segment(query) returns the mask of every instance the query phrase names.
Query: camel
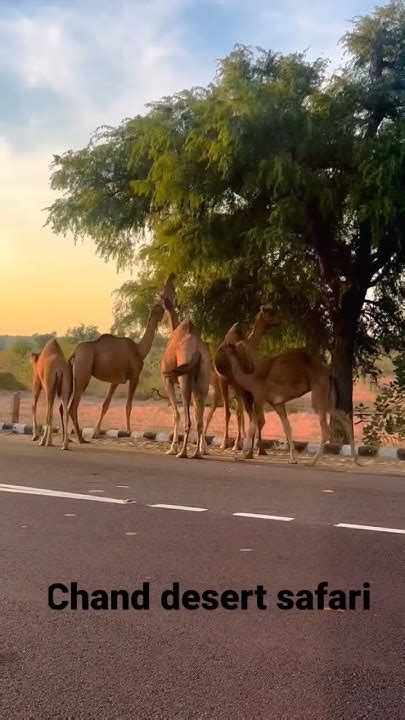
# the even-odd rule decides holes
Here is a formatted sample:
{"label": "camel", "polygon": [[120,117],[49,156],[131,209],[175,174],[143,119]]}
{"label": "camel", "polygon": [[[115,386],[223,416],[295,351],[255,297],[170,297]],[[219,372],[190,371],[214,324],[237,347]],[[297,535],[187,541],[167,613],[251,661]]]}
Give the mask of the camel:
{"label": "camel", "polygon": [[[259,351],[261,342],[266,332],[271,328],[280,325],[280,313],[262,305],[254,321],[253,328],[245,340],[239,324],[235,323],[228,332],[220,346],[214,358],[214,365],[218,379],[217,383],[218,389],[214,395],[214,400],[207,418],[204,434],[207,434],[208,427],[219,401],[219,396],[222,395],[225,409],[225,434],[220,449],[226,449],[229,444],[229,423],[230,419],[229,400],[229,390],[234,391],[237,401],[238,434],[233,448],[235,451],[242,448],[242,432],[244,435],[244,405],[249,415],[251,412],[251,398],[240,388],[236,388],[232,375],[229,371],[229,365],[221,363],[222,353],[222,348],[232,343],[244,342],[247,348],[251,349],[252,359]],[[259,434],[259,455],[266,455],[261,440],[261,428]]]}
{"label": "camel", "polygon": [[[238,385],[253,396],[253,408],[248,437],[250,454],[252,450],[256,430],[264,425],[263,405],[267,401],[276,409],[288,401],[300,397],[311,390],[312,407],[318,415],[321,429],[321,444],[310,465],[314,465],[323,452],[325,444],[330,437],[330,428],[327,421],[327,414],[339,421],[345,429],[349,437],[352,457],[356,463],[360,465],[355,449],[353,428],[351,420],[344,412],[337,409],[338,387],[330,367],[322,363],[319,357],[313,356],[303,348],[292,349],[272,358],[253,361],[243,343],[235,343],[223,348],[221,352],[230,365],[235,380]],[[293,444],[290,425],[287,418],[287,424],[284,428],[291,448]]]}
{"label": "camel", "polygon": [[73,381],[71,367],[65,358],[62,350],[56,339],[51,339],[44,347],[40,353],[32,353],[31,362],[33,369],[33,382],[32,386],[33,398],[32,410],[33,418],[33,441],[37,440],[39,436],[37,421],[37,405],[41,390],[45,389],[46,399],[46,421],[43,436],[39,444],[48,446],[52,446],[52,429],[54,400],[56,395],[61,399],[60,412],[62,423],[62,450],[68,450],[68,405],[72,392]]}
{"label": "camel", "polygon": [[[180,458],[187,458],[187,446],[191,426],[190,413],[191,397],[194,401],[197,432],[197,446],[192,459],[202,459],[207,450],[203,430],[203,417],[210,381],[212,366],[208,345],[201,340],[199,333],[190,319],[185,319],[180,322],[174,304],[174,274],[168,278],[164,289],[160,296],[162,304],[168,318],[170,333],[169,341],[163,356],[161,365],[162,381],[172,405],[174,425],[173,440],[167,454],[174,455]],[[175,394],[175,385],[178,381],[180,388],[184,412],[184,434],[182,447],[179,452],[179,439],[178,434],[180,417]]]}
{"label": "camel", "polygon": [[86,443],[78,422],[78,407],[82,396],[92,376],[102,381],[110,383],[108,392],[102,406],[101,412],[94,431],[94,437],[99,437],[102,420],[108,409],[112,398],[119,384],[124,384],[129,381],[126,409],[126,421],[127,433],[131,433],[130,419],[133,397],[138,384],[144,361],[151,348],[158,324],[163,319],[164,311],[160,302],[154,304],[151,309],[146,329],[140,341],[136,343],[131,339],[123,337],[117,337],[110,334],[103,334],[96,340],[83,342],[78,345],[70,356],[68,362],[72,365],[74,382],[73,397],[70,406],[70,413],[80,443]]}

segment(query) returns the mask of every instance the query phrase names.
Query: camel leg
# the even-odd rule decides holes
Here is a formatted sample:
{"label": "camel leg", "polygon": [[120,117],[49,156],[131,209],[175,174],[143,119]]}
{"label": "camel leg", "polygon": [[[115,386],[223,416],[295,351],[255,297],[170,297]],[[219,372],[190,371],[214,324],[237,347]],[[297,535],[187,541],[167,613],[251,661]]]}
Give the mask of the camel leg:
{"label": "camel leg", "polygon": [[179,439],[178,441],[179,428],[180,416],[177,404],[177,400],[174,385],[171,381],[165,378],[164,383],[165,389],[169,397],[169,398],[173,413],[173,421],[174,425],[173,438],[170,449],[165,454],[172,455],[177,455],[178,451],[178,447]]}
{"label": "camel leg", "polygon": [[100,415],[95,427],[93,437],[96,438],[100,437],[100,432],[102,420],[106,413],[109,407],[112,398],[118,386],[118,383],[111,383],[106,397],[103,403]]}
{"label": "camel leg", "polygon": [[180,451],[176,456],[180,458],[187,458],[187,451],[188,439],[191,427],[190,409],[191,395],[191,379],[185,375],[179,379],[183,403],[184,417],[184,434],[182,447]]}
{"label": "camel leg", "polygon": [[321,442],[320,446],[313,459],[304,463],[308,466],[314,466],[319,458],[323,453],[325,445],[329,438],[330,434],[329,426],[328,425],[326,411],[320,410],[318,413],[319,420],[321,428]]}
{"label": "camel leg", "polygon": [[74,364],[73,367],[73,394],[69,409],[69,413],[71,418],[80,444],[89,444],[89,441],[84,439],[83,435],[78,422],[78,408],[82,395],[87,387],[91,377],[91,363],[89,362],[87,368],[77,370]]}
{"label": "camel leg", "polygon": [[194,402],[197,433],[197,444],[196,449],[192,457],[194,459],[203,459],[203,456],[206,452],[206,448],[205,439],[203,431],[203,418],[205,403],[205,399],[204,394],[196,390],[193,394],[193,398]]}
{"label": "camel leg", "polygon": [[243,404],[242,400],[238,394],[236,398],[237,404],[237,423],[238,427],[237,436],[233,448],[234,451],[243,450],[243,437],[245,433],[244,422],[244,411]]}
{"label": "camel leg", "polygon": [[37,406],[40,394],[42,389],[42,385],[40,380],[37,376],[33,383],[33,401],[32,405],[33,427],[33,435],[32,440],[35,441],[39,439],[39,434],[37,422]]}
{"label": "camel leg", "polygon": [[46,426],[44,431],[43,436],[39,444],[42,446],[52,446],[52,433],[53,411],[53,406],[56,392],[55,388],[46,389]]}
{"label": "camel leg", "polygon": [[220,393],[215,392],[212,398],[212,402],[206,419],[204,431],[204,436],[208,434],[208,429],[211,422],[213,416],[216,410],[220,403]]}
{"label": "camel leg", "polygon": [[242,456],[238,456],[238,457],[234,459],[253,459],[253,453],[254,441],[255,437],[258,427],[258,418],[254,409],[250,416],[250,422],[247,440],[247,444],[248,450]]}
{"label": "camel leg", "polygon": [[136,378],[130,379],[129,384],[128,390],[128,394],[126,406],[126,413],[127,431],[130,435],[131,431],[131,427],[130,422],[132,406],[134,394],[138,383],[138,374]]}
{"label": "camel leg", "polygon": [[277,413],[281,421],[286,438],[289,445],[290,454],[290,458],[289,462],[293,464],[297,464],[298,460],[296,451],[294,445],[291,428],[286,409],[284,404],[277,405],[273,405],[274,409]]}
{"label": "camel leg", "polygon": [[336,408],[332,408],[334,409],[330,409],[330,415],[336,419],[341,423],[348,435],[351,449],[351,455],[354,461],[357,465],[362,466],[362,464],[359,459],[356,453],[353,426],[352,422],[348,416],[342,411]]}
{"label": "camel leg", "polygon": [[264,413],[262,413],[259,419],[258,424],[258,455],[261,456],[266,456],[267,454],[262,442],[262,430],[265,424],[265,418]]}
{"label": "camel leg", "polygon": [[62,425],[63,436],[62,449],[64,450],[68,450],[69,444],[68,431],[69,415],[68,400],[63,400],[61,405],[62,409],[62,416],[63,420]]}
{"label": "camel leg", "polygon": [[254,408],[253,403],[249,395],[245,395],[243,398],[243,403],[246,411],[250,420],[248,435],[246,439],[246,445],[248,449],[244,452],[242,458],[245,459],[253,459],[253,454],[255,437],[257,429],[256,425],[252,436],[251,434],[252,426],[254,423]]}
{"label": "camel leg", "polygon": [[227,382],[221,380],[220,385],[221,393],[223,401],[224,406],[225,418],[225,432],[223,440],[220,446],[220,449],[225,449],[229,447],[229,424],[231,415],[229,405],[229,387]]}

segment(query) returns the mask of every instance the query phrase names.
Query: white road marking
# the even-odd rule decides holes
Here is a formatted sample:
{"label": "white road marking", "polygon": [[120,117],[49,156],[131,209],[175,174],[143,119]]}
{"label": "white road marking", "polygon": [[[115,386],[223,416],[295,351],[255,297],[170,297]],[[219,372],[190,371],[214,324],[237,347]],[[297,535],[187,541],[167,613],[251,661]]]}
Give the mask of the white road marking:
{"label": "white road marking", "polygon": [[91,489],[87,492],[92,493],[104,493],[105,491],[101,489]]}
{"label": "white road marking", "polygon": [[66,515],[65,513],[65,517],[76,517],[76,514],[67,513]]}
{"label": "white road marking", "polygon": [[240,551],[243,552],[250,552],[253,550],[250,548],[241,548]]}
{"label": "white road marking", "polygon": [[131,486],[123,485],[117,485],[116,487],[120,488],[129,489],[130,487]]}
{"label": "white road marking", "polygon": [[341,527],[351,529],[369,530],[370,531],[383,532],[399,534],[405,534],[405,529],[400,529],[390,528],[378,526],[372,526],[353,524],[344,523],[340,523],[335,525],[335,527]]}
{"label": "white road marking", "polygon": [[334,492],[333,490],[325,489],[327,490],[323,490],[322,492],[327,493],[334,493]]}
{"label": "white road marking", "polygon": [[160,508],[166,509],[181,510],[195,512],[203,512],[208,510],[205,508],[194,507],[188,506],[177,505],[165,504],[150,504],[149,507]]}
{"label": "white road marking", "polygon": [[129,536],[133,536],[138,534],[135,532],[127,532],[126,535]]}
{"label": "white road marking", "polygon": [[264,514],[249,513],[243,512],[239,512],[237,513],[233,513],[234,516],[252,518],[261,519],[265,519],[288,522],[289,521],[293,521],[295,519],[292,517],[279,516]]}
{"label": "white road marking", "polygon": [[12,493],[16,493],[34,495],[65,498],[70,499],[84,500],[100,502],[120,504],[125,504],[131,501],[114,498],[101,497],[90,495],[86,495],[46,489],[40,488],[15,485],[0,484],[0,491]]}

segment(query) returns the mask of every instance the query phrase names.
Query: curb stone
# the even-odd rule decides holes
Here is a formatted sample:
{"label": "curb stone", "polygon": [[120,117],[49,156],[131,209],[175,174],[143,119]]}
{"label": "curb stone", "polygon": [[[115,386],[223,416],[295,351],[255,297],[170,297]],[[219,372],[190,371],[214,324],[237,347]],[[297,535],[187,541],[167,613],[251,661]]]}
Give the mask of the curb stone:
{"label": "curb stone", "polygon": [[[171,442],[173,433],[154,430],[129,432],[122,430],[111,429],[101,432],[102,436],[113,438],[131,438],[137,440],[145,439],[161,443]],[[377,457],[382,459],[405,460],[405,447],[393,447],[387,446],[381,447],[360,445],[356,445],[356,450],[361,457]],[[0,423],[0,431],[10,431],[14,434],[23,435],[32,435],[32,426],[24,423]],[[345,456],[351,456],[350,444],[326,443],[324,453]],[[320,447],[319,443],[300,441],[294,441],[294,446],[297,452],[302,453],[315,454]],[[288,445],[283,441],[264,439],[263,444],[264,448],[278,450],[288,450]],[[208,446],[217,447],[222,443],[222,436],[206,436],[206,442]],[[82,433],[88,438],[92,438],[94,434],[94,428],[83,428]],[[196,441],[194,431],[190,436],[191,441]],[[229,438],[230,446],[234,444],[235,438]],[[53,433],[60,433],[60,428],[54,428]],[[183,437],[180,433],[178,441],[182,441]],[[39,433],[43,428],[39,425]],[[71,434],[75,433],[72,429]]]}

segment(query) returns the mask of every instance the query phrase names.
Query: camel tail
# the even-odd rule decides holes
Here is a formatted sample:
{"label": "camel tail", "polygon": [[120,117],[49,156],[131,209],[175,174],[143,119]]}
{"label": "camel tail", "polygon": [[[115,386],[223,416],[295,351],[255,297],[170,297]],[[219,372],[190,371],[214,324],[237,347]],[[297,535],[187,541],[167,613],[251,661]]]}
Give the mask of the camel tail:
{"label": "camel tail", "polygon": [[200,351],[196,351],[191,359],[188,363],[184,363],[178,366],[172,370],[167,372],[163,373],[165,377],[169,377],[175,379],[181,376],[191,374],[197,367],[200,361],[201,355]]}
{"label": "camel tail", "polygon": [[56,392],[57,397],[60,398],[62,393],[62,392],[63,370],[60,370],[56,372],[54,384],[54,388]]}
{"label": "camel tail", "polygon": [[340,396],[338,383],[336,378],[332,374],[329,377],[330,384],[329,397],[329,406],[331,409],[335,409],[338,407],[339,401]]}

